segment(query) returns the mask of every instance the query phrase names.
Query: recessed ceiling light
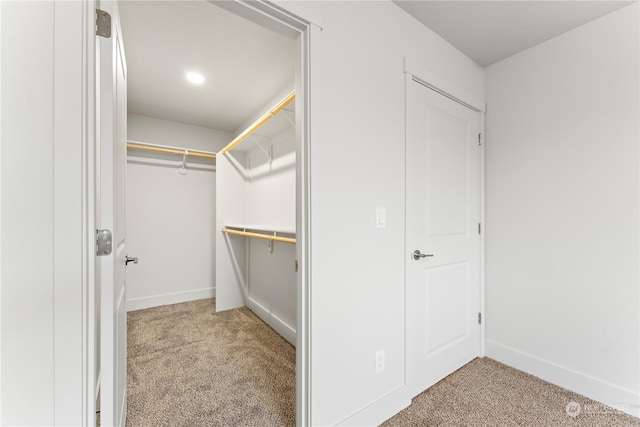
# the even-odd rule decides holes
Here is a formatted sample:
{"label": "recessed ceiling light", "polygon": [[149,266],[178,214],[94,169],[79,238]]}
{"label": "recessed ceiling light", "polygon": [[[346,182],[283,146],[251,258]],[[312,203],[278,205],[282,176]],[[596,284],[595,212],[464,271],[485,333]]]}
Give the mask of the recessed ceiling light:
{"label": "recessed ceiling light", "polygon": [[203,75],[197,72],[186,72],[186,77],[188,81],[194,84],[201,84],[203,83],[205,79]]}

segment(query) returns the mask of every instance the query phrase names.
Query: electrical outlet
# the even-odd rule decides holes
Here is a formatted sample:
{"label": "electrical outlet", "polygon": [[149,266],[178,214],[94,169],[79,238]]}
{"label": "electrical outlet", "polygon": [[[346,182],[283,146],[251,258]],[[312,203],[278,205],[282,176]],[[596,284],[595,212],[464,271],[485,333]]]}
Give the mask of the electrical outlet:
{"label": "electrical outlet", "polygon": [[385,368],[385,352],[384,350],[380,350],[376,352],[375,357],[375,366],[376,374],[383,372]]}

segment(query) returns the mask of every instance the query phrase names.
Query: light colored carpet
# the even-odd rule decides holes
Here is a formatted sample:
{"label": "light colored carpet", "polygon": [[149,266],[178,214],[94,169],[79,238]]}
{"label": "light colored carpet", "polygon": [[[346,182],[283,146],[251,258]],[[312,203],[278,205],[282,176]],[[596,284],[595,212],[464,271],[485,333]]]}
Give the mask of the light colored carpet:
{"label": "light colored carpet", "polygon": [[[416,397],[410,406],[383,424],[384,427],[453,426],[496,427],[526,426],[619,427],[640,426],[640,420],[601,404],[485,357],[474,360]],[[574,412],[567,413],[569,403]]]}
{"label": "light colored carpet", "polygon": [[127,425],[135,427],[154,426],[295,426],[295,349],[246,308],[215,313],[215,300],[209,299],[130,312],[128,316],[128,380]]}
{"label": "light colored carpet", "polygon": [[[295,349],[246,308],[215,313],[215,300],[197,301],[137,311],[129,313],[128,346],[128,396],[127,425],[132,427],[161,426],[287,427],[295,425]],[[416,397],[410,406],[383,424],[384,427],[453,426],[484,426],[499,427],[522,426],[640,427],[640,420],[487,358],[475,360]],[[580,404],[580,413],[567,414],[567,405],[572,402]]]}

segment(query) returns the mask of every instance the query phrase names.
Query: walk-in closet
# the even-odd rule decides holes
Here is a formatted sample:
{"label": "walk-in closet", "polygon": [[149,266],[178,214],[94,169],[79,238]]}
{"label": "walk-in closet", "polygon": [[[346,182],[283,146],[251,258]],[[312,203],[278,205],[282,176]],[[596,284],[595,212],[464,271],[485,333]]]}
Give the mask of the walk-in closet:
{"label": "walk-in closet", "polygon": [[[146,345],[156,349],[172,347],[164,333],[153,332],[156,342],[137,342],[147,326],[157,328],[166,308],[154,315],[141,312],[158,307],[203,301],[192,305],[176,306],[176,311],[187,317],[186,306],[219,313],[231,309],[249,310],[293,347],[296,342],[296,115],[295,66],[298,49],[295,39],[259,25],[206,1],[167,2],[163,1],[119,2],[128,76],[126,219],[128,253],[138,261],[127,270],[126,305],[130,321],[135,318],[135,330],[130,331],[129,388],[138,394],[143,387],[133,382],[141,379],[148,354],[140,349]],[[190,330],[207,328],[208,316],[198,313],[198,322],[184,327],[185,338],[172,341],[189,343]],[[181,333],[170,325],[160,326],[168,334]],[[211,331],[222,334],[219,324],[211,324]],[[293,360],[295,380],[295,348],[286,358]],[[242,351],[254,352],[251,344]]]}
{"label": "walk-in closet", "polygon": [[[295,92],[291,92],[275,104],[220,151],[217,160],[217,229],[223,233],[217,233],[216,274],[218,309],[224,309],[247,306],[288,341],[295,346],[296,322],[295,228],[296,222],[296,190],[295,101]],[[274,135],[269,138],[259,135]]]}

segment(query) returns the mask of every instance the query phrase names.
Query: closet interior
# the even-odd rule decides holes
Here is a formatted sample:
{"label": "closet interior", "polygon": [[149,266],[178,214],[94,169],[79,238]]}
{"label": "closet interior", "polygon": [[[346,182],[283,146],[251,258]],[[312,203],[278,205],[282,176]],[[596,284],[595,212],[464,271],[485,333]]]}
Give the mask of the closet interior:
{"label": "closet interior", "polygon": [[[216,280],[218,287],[217,305],[221,310],[245,305],[291,343],[295,345],[296,323],[295,227],[296,221],[296,192],[295,95],[293,91],[277,103],[222,150],[217,159],[217,228],[223,232],[217,235]],[[274,135],[269,139],[259,134]]]}
{"label": "closet interior", "polygon": [[[122,2],[120,11],[128,70],[127,231],[128,251],[138,257],[140,263],[127,271],[127,311],[206,298],[216,298],[217,311],[246,306],[295,346],[297,300],[295,263],[296,209],[295,60],[297,53],[295,40],[237,16],[209,2]],[[184,78],[192,68],[203,76],[204,82],[192,84]]]}

